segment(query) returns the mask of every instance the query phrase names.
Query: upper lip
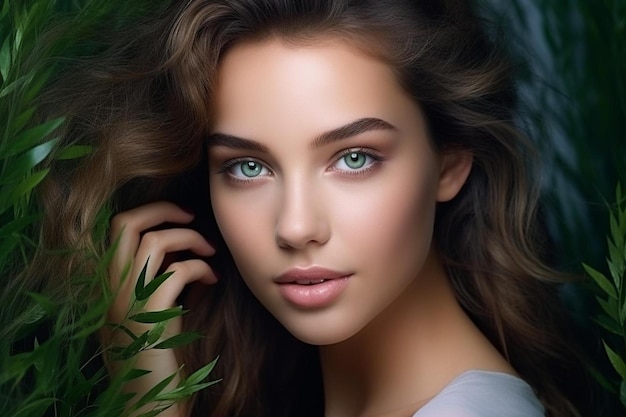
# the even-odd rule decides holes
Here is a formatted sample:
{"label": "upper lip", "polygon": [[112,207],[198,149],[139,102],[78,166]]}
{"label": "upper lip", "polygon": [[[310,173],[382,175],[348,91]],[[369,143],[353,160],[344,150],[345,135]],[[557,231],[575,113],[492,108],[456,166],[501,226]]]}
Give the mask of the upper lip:
{"label": "upper lip", "polygon": [[298,281],[315,281],[337,279],[351,275],[351,273],[331,270],[329,269],[317,266],[312,266],[303,268],[301,267],[292,268],[280,275],[275,280],[276,283],[290,283]]}

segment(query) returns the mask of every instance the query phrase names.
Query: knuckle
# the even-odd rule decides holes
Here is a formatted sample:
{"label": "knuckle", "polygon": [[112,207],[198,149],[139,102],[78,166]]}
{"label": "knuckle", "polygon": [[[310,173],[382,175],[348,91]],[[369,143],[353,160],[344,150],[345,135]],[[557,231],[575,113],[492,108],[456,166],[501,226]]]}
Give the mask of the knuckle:
{"label": "knuckle", "polygon": [[113,231],[119,232],[123,229],[127,229],[132,228],[133,220],[133,216],[125,211],[114,216],[111,221],[111,227]]}
{"label": "knuckle", "polygon": [[189,265],[188,265],[184,262],[173,262],[168,268],[168,270],[180,275],[187,275],[191,272],[190,269]]}
{"label": "knuckle", "polygon": [[162,242],[162,240],[159,233],[154,231],[152,231],[144,234],[142,238],[142,243],[143,243],[151,247],[158,247]]}

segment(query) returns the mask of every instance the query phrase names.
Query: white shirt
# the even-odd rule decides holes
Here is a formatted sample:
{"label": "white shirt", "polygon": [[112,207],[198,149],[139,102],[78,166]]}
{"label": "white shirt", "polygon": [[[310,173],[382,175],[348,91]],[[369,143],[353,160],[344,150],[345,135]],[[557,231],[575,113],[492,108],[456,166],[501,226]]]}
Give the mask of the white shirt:
{"label": "white shirt", "polygon": [[473,370],[464,373],[457,377],[418,411],[412,417],[544,417],[545,413],[542,405],[529,385],[520,378],[507,374],[495,372]]}

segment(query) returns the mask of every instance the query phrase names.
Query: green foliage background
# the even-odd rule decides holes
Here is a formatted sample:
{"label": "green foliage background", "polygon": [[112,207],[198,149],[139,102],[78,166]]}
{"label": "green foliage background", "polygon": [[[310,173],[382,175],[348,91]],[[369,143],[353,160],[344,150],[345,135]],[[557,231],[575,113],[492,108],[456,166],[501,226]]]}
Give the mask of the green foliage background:
{"label": "green foliage background", "polygon": [[[620,262],[626,218],[623,211],[623,195],[614,195],[616,183],[626,184],[626,2],[622,0],[483,0],[487,17],[499,23],[519,64],[523,101],[520,109],[531,136],[537,141],[545,161],[544,187],[546,223],[554,240],[554,261],[569,271],[582,274],[582,261],[598,269],[587,268],[593,279],[569,301],[582,317],[593,316],[601,324],[589,344],[608,359],[597,374],[602,386],[615,398],[626,398],[626,371],[622,364],[626,354],[625,323],[623,271],[610,266]],[[5,288],[30,261],[37,247],[36,225],[41,214],[32,193],[47,174],[46,161],[84,157],[91,150],[79,146],[60,148],[54,133],[64,120],[37,120],[37,99],[43,87],[58,73],[67,70],[70,59],[98,52],[99,45],[90,41],[102,26],[131,25],[134,18],[166,3],[162,0],[5,0],[0,7],[0,240],[0,288]],[[0,296],[0,415],[40,416],[52,411],[61,416],[120,415],[128,398],[119,395],[120,380],[108,383],[98,358],[98,346],[91,343],[95,331],[102,326],[108,300],[76,302],[66,305],[41,294],[20,294],[4,291]],[[156,345],[155,334],[138,336],[130,354]],[[92,291],[106,292],[101,279],[77,281]],[[93,234],[101,239],[107,232],[107,211],[103,210],[101,225]],[[199,389],[210,366],[188,383]],[[603,408],[596,415],[616,415],[617,409]],[[607,206],[612,208],[614,220],[609,223]],[[125,377],[134,377],[132,368]],[[100,269],[107,268],[103,258]],[[607,250],[606,235],[611,237]],[[180,395],[188,395],[192,387]]]}

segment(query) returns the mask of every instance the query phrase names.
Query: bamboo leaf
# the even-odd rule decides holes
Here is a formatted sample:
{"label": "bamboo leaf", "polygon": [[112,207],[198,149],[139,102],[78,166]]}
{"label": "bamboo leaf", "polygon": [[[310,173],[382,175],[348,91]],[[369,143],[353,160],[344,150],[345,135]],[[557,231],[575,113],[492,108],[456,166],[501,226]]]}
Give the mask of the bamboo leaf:
{"label": "bamboo leaf", "polygon": [[111,349],[111,352],[115,352],[114,360],[127,360],[135,356],[141,350],[145,347],[148,337],[148,332],[146,331],[141,335],[134,340],[131,344],[124,348],[118,353]]}
{"label": "bamboo leaf", "polygon": [[134,315],[128,318],[131,320],[140,323],[156,323],[168,320],[185,314],[189,310],[182,310],[182,305],[177,307],[171,308],[159,311],[140,313]]}
{"label": "bamboo leaf", "polygon": [[73,145],[61,151],[61,153],[54,159],[61,160],[67,160],[80,158],[85,156],[91,153],[93,149],[91,146],[87,146]]}
{"label": "bamboo leaf", "polygon": [[138,277],[138,279],[135,286],[135,298],[140,301],[144,301],[147,297],[144,297],[143,292],[145,284],[145,280],[147,271],[148,264],[150,260],[150,256],[149,255]]}
{"label": "bamboo leaf", "polygon": [[202,335],[196,332],[184,332],[171,337],[159,343],[152,348],[156,349],[169,349],[188,344],[196,340],[201,339]]}
{"label": "bamboo leaf", "polygon": [[154,398],[166,388],[173,380],[178,374],[178,371],[177,371],[161,381],[147,392],[134,404],[133,409],[136,410],[140,408],[146,404],[154,400]]}
{"label": "bamboo leaf", "polygon": [[191,374],[184,382],[185,385],[195,385],[200,383],[206,379],[213,370],[219,358],[219,356],[208,364],[199,369]]}
{"label": "bamboo leaf", "polygon": [[[48,121],[26,130],[17,135],[12,141],[12,145],[7,151],[6,155],[9,156],[15,155],[31,148],[53,132],[63,123],[65,119],[61,117]],[[53,141],[49,141],[39,146],[42,146]]]}
{"label": "bamboo leaf", "polygon": [[10,37],[8,35],[2,44],[0,48],[0,75],[3,81],[8,80],[9,71],[11,67]]}
{"label": "bamboo leaf", "polygon": [[617,372],[623,380],[626,380],[626,364],[622,358],[614,351],[609,347],[605,341],[602,341],[607,355],[613,367]]}
{"label": "bamboo leaf", "polygon": [[28,81],[29,77],[30,78],[28,74],[23,76],[22,76],[1,89],[0,90],[0,98],[4,97],[11,93]]}
{"label": "bamboo leaf", "polygon": [[583,263],[583,267],[586,272],[596,283],[606,294],[615,299],[617,299],[617,294],[614,286],[603,274],[589,266]]}
{"label": "bamboo leaf", "polygon": [[123,380],[126,382],[136,379],[151,373],[153,371],[143,369],[133,368],[132,367],[124,376]]}
{"label": "bamboo leaf", "polygon": [[217,380],[211,381],[204,383],[200,384],[196,384],[188,386],[184,386],[176,389],[172,391],[163,393],[156,396],[153,401],[178,401],[187,397],[188,397],[194,393],[213,385],[221,382],[221,378]]}
{"label": "bamboo leaf", "polygon": [[18,413],[13,416],[15,417],[26,417],[41,416],[45,415],[45,411],[55,402],[54,398],[42,398],[26,404],[18,410],[15,411]]}
{"label": "bamboo leaf", "polygon": [[156,277],[144,287],[141,291],[141,298],[138,298],[138,300],[142,301],[146,299],[152,295],[174,272],[172,271],[160,275]]}
{"label": "bamboo leaf", "polygon": [[613,318],[617,318],[619,312],[618,301],[613,298],[609,298],[605,300],[603,298],[596,296],[596,300],[601,307],[604,312],[608,316]]}
{"label": "bamboo leaf", "polygon": [[618,324],[616,320],[604,315],[600,315],[597,317],[592,319],[594,322],[609,332],[622,337],[622,327]]}
{"label": "bamboo leaf", "polygon": [[[38,185],[47,175],[49,171],[49,168],[44,169],[44,170],[36,172],[28,177],[21,183],[14,188],[9,194],[9,198],[5,201],[0,201],[0,214],[4,212],[9,207],[12,205],[16,205],[17,201],[22,197],[30,193],[32,189]],[[0,189],[0,195],[4,190]]]}
{"label": "bamboo leaf", "polygon": [[149,335],[148,338],[147,343],[149,346],[157,342],[161,337],[167,325],[167,322],[159,322],[149,331]]}
{"label": "bamboo leaf", "polygon": [[[11,126],[12,130],[11,134],[16,134],[20,132],[31,120],[37,108],[33,106],[25,110],[14,119]],[[15,140],[13,138],[13,143]]]}

